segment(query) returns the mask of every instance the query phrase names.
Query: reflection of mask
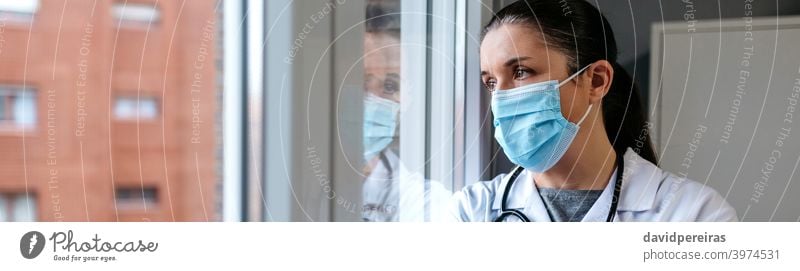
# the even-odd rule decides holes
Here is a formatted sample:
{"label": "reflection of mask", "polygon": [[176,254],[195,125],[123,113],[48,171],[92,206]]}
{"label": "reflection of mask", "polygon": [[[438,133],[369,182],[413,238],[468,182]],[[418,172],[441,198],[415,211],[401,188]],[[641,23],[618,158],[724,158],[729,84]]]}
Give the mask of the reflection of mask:
{"label": "reflection of mask", "polygon": [[532,84],[510,90],[493,92],[491,106],[494,115],[495,137],[505,153],[512,162],[528,170],[540,173],[549,169],[559,161],[576,136],[580,125],[588,115],[592,106],[590,105],[585,114],[577,124],[571,123],[562,116],[560,105],[560,87],[573,79],[587,68],[587,66],[559,84],[556,80]]}
{"label": "reflection of mask", "polygon": [[363,146],[364,150],[363,154],[365,161],[369,161],[388,146],[394,140],[397,123],[397,115],[400,107],[399,103],[370,94],[367,94],[364,100]]}

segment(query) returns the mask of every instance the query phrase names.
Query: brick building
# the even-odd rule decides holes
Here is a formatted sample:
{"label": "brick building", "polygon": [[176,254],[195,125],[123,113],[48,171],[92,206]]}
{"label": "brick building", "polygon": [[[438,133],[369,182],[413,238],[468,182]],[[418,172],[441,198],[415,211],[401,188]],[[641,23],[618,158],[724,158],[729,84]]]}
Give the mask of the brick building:
{"label": "brick building", "polygon": [[218,197],[219,169],[215,166],[219,161],[219,68],[218,57],[221,21],[216,0],[171,1],[139,0],[118,1],[108,0],[0,0],[0,221],[195,221],[218,220]]}

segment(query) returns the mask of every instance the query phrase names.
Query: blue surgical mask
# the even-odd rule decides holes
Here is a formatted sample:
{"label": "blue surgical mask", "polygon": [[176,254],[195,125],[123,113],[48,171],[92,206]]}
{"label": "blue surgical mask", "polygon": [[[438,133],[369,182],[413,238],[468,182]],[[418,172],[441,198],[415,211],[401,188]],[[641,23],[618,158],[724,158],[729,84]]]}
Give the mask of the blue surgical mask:
{"label": "blue surgical mask", "polygon": [[531,171],[539,173],[547,171],[561,159],[577,134],[580,125],[588,115],[592,107],[591,103],[584,115],[577,124],[571,123],[562,116],[560,105],[560,87],[573,79],[586,70],[587,66],[560,83],[555,80],[526,85],[515,89],[493,92],[491,106],[494,118],[495,138],[507,156],[513,163]]}
{"label": "blue surgical mask", "polygon": [[364,99],[363,148],[363,154],[365,161],[369,161],[391,144],[394,139],[397,125],[397,117],[400,107],[399,103],[373,95],[368,93]]}

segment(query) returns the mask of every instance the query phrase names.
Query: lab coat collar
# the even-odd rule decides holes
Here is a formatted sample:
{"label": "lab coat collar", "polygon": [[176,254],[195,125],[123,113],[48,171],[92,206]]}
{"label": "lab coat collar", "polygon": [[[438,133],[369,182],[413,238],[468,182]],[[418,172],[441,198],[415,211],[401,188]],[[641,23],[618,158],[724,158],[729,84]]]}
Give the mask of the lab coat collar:
{"label": "lab coat collar", "polygon": [[643,158],[630,148],[628,148],[624,156],[625,161],[624,168],[623,183],[621,189],[620,201],[618,207],[618,211],[646,211],[654,208],[658,191],[665,174],[664,171],[649,161]]}
{"label": "lab coat collar", "polygon": [[[521,173],[517,176],[517,180],[515,181],[508,197],[507,207],[510,209],[520,209],[524,208],[529,198],[537,195],[534,194],[535,188],[530,181],[529,171],[523,169]],[[500,184],[496,189],[492,206],[492,210],[501,210],[503,198],[503,194],[514,169],[512,171],[502,177]]]}
{"label": "lab coat collar", "polygon": [[[629,148],[624,155],[623,183],[620,194],[620,201],[618,205],[618,211],[645,211],[653,208],[657,192],[664,174],[662,170],[650,162],[639,156],[636,152]],[[511,190],[507,205],[509,209],[519,209],[535,221],[549,221],[544,204],[538,194],[538,190],[530,179],[530,172],[523,169]],[[605,221],[608,209],[610,205],[617,172],[615,171],[603,192],[584,218],[584,221],[593,221],[598,220]],[[503,176],[499,186],[496,189],[492,206],[492,210],[501,210],[503,193],[511,173]]]}

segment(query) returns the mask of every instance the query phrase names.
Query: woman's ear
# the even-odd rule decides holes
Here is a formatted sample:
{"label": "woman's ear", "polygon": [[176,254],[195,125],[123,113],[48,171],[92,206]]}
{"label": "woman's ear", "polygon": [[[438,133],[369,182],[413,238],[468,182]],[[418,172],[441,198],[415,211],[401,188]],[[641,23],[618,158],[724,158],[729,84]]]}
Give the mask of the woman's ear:
{"label": "woman's ear", "polygon": [[591,77],[591,84],[589,88],[589,94],[591,104],[598,104],[610,89],[614,76],[614,72],[613,65],[609,62],[605,60],[601,60],[592,64],[586,72],[586,75]]}

